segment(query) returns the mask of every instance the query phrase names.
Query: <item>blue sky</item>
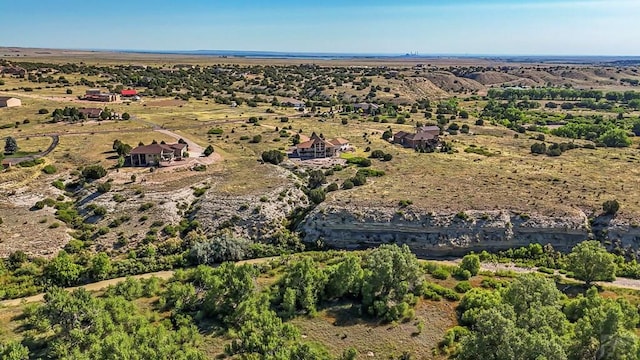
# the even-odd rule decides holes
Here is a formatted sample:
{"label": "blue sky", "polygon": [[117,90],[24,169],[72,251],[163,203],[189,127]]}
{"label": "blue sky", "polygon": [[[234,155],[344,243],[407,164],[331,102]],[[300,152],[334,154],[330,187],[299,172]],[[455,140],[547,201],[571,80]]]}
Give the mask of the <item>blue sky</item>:
{"label": "blue sky", "polygon": [[0,0],[0,46],[44,47],[86,49],[193,50],[201,49],[362,53],[403,53],[414,51],[426,54],[601,55],[640,55],[640,0],[399,0],[393,1],[371,0],[324,0],[311,2],[287,0],[178,0],[120,0],[102,1],[80,0],[19,0],[19,6],[12,0]]}

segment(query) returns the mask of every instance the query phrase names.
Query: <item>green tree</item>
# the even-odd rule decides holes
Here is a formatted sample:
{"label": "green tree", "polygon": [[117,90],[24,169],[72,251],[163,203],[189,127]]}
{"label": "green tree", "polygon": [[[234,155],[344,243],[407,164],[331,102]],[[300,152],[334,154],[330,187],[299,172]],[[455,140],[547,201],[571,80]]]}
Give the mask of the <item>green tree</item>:
{"label": "green tree", "polygon": [[460,319],[462,324],[467,325],[472,325],[476,323],[478,315],[481,311],[497,307],[502,303],[502,298],[500,293],[498,292],[480,288],[473,288],[464,295],[457,309],[461,315]]}
{"label": "green tree", "polygon": [[5,360],[25,360],[29,359],[29,349],[17,342],[10,342],[6,344],[0,343],[0,359]]}
{"label": "green tree", "polygon": [[369,313],[387,321],[392,321],[404,317],[409,304],[413,299],[413,293],[421,282],[422,271],[415,256],[405,244],[401,247],[394,245],[382,245],[366,256],[363,267],[365,272],[363,280],[362,293],[362,304]]}
{"label": "green tree", "polygon": [[514,313],[508,309],[499,309],[495,308],[482,311],[479,315],[472,334],[463,339],[458,357],[461,360],[473,359],[506,360],[510,359],[535,360],[543,359],[552,360],[564,360],[568,359],[562,338],[549,329],[544,327],[536,331],[531,331],[519,327],[514,319]]}
{"label": "green tree", "polygon": [[212,145],[208,145],[206,149],[204,151],[204,155],[208,157],[209,156],[214,153],[214,149]]}
{"label": "green tree", "polygon": [[291,343],[298,340],[300,335],[297,329],[292,324],[283,324],[281,320],[274,311],[269,308],[269,304],[266,295],[257,295],[241,303],[238,308],[238,318],[235,323],[238,324],[237,337],[231,344],[226,347],[225,352],[230,355],[235,354],[242,354],[248,359],[291,359]]}
{"label": "green tree", "polygon": [[309,173],[308,185],[309,189],[314,189],[318,188],[324,184],[326,183],[326,176],[323,171],[319,170],[311,170]]}
{"label": "green tree", "polygon": [[605,299],[599,296],[596,288],[590,288],[585,296],[581,295],[567,304],[565,312],[569,318],[576,319],[574,341],[570,348],[574,359],[585,359],[589,358],[613,360],[618,359],[638,359],[640,348],[638,341],[638,337],[633,333],[638,323],[639,317],[637,309],[625,299]]}
{"label": "green tree", "polygon": [[522,314],[533,308],[540,308],[546,306],[553,306],[559,303],[565,297],[557,288],[555,283],[537,274],[524,274],[515,279],[505,290],[502,295],[503,302],[509,304],[513,307],[516,314]]}
{"label": "green tree", "polygon": [[[281,300],[288,296],[288,306],[284,308],[285,312],[285,317],[291,317],[299,310],[312,314],[316,312],[316,307],[321,297],[328,279],[326,274],[311,257],[303,257],[301,260],[296,262],[288,267],[285,274],[278,283],[277,289]],[[282,303],[282,300],[278,302]]]}
{"label": "green tree", "polygon": [[625,130],[617,128],[607,131],[598,138],[599,141],[604,144],[608,147],[627,147],[631,145],[631,140],[629,139]]}
{"label": "green tree", "polygon": [[364,270],[362,269],[360,256],[347,255],[339,264],[331,266],[326,270],[328,274],[328,279],[323,296],[327,299],[338,299],[346,296],[353,297],[358,297],[360,294],[364,276]]}
{"label": "green tree", "polygon": [[568,269],[573,272],[576,279],[583,280],[588,287],[593,281],[611,281],[615,280],[615,276],[616,268],[614,255],[609,253],[598,241],[585,241],[575,246],[572,251],[568,256]]}
{"label": "green tree", "polygon": [[79,278],[82,271],[82,267],[74,262],[70,255],[63,251],[62,251],[46,265],[44,269],[44,276],[54,284],[60,286],[70,286],[75,284]]}
{"label": "green tree", "polygon": [[85,167],[82,171],[82,175],[85,179],[92,180],[96,180],[106,176],[107,172],[106,171],[101,165],[97,164],[96,165],[92,165]]}
{"label": "green tree", "polygon": [[17,142],[13,137],[10,136],[5,139],[5,143],[4,152],[7,154],[13,154],[18,151],[18,147]]}
{"label": "green tree", "polygon": [[382,138],[382,139],[387,140],[391,139],[393,136],[393,134],[391,130],[387,130],[383,133]]}
{"label": "green tree", "polygon": [[122,117],[122,120],[130,120],[131,117],[129,113],[125,112],[126,113],[123,113],[121,117]]}
{"label": "green tree", "polygon": [[285,157],[285,154],[280,151],[276,150],[269,150],[264,152],[263,152],[261,156],[263,161],[276,165],[277,165],[283,161]]}
{"label": "green tree", "polygon": [[309,193],[309,199],[315,204],[319,204],[325,201],[326,197],[326,193],[325,189],[321,188],[315,188],[317,189],[312,189]]}
{"label": "green tree", "polygon": [[93,279],[99,280],[103,280],[109,277],[112,270],[111,262],[109,257],[105,252],[100,252],[93,257],[90,262],[89,271]]}
{"label": "green tree", "polygon": [[475,276],[479,273],[480,269],[480,259],[478,255],[473,254],[469,254],[469,255],[464,256],[460,265],[460,266],[463,270],[467,270],[472,274],[470,275]]}
{"label": "green tree", "polygon": [[619,210],[620,206],[619,202],[616,200],[608,200],[603,203],[603,211],[606,215],[610,215],[612,216],[616,215]]}
{"label": "green tree", "polygon": [[232,327],[238,323],[235,323],[237,316],[236,312],[239,305],[250,298],[253,294],[255,290],[255,284],[256,272],[253,266],[248,264],[237,266],[232,263],[225,263],[214,270],[212,276],[208,276],[204,281],[207,290],[203,303],[203,309],[207,315],[221,322],[228,327]]}

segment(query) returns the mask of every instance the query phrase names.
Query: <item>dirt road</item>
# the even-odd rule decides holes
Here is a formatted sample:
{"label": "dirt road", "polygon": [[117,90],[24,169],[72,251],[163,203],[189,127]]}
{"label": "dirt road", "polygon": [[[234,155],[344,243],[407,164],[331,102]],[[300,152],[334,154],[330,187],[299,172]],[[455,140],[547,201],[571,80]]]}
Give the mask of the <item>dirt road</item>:
{"label": "dirt road", "polygon": [[[71,291],[79,288],[83,288],[89,291],[98,291],[103,290],[112,285],[125,281],[128,277],[121,277],[74,287],[66,288],[66,290]],[[44,293],[39,294],[27,297],[15,299],[0,301],[0,309],[4,307],[10,307],[19,306],[23,304],[43,301],[44,297]],[[131,278],[140,279],[145,279],[153,277],[156,277],[164,280],[169,279],[174,275],[174,271],[161,271],[150,273],[130,276]],[[239,265],[246,264],[257,264],[270,261],[277,257],[269,257],[267,258],[263,258],[239,261],[235,263]]]}
{"label": "dirt road", "polygon": [[199,145],[193,141],[183,136],[177,134],[169,130],[165,129],[158,128],[154,128],[154,131],[173,137],[177,140],[182,139],[186,142],[188,146],[188,150],[190,157],[198,158],[203,156],[204,149]]}

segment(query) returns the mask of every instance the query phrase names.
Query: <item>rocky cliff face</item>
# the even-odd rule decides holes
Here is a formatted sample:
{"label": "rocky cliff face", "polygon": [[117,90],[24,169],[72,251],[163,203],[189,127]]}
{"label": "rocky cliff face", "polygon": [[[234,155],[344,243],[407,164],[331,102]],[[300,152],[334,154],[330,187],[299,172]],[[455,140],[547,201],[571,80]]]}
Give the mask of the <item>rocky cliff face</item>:
{"label": "rocky cliff face", "polygon": [[[439,257],[464,255],[470,251],[497,251],[527,245],[531,243],[550,244],[559,250],[569,250],[576,244],[593,236],[589,222],[585,215],[568,218],[552,218],[501,211],[469,211],[457,214],[434,214],[411,208],[350,208],[325,205],[315,209],[300,227],[306,242],[322,241],[328,246],[347,249],[355,249],[375,246],[385,243],[408,244],[417,255],[425,257]],[[617,225],[616,230],[609,231],[609,235],[627,234],[625,229],[629,226]]]}
{"label": "rocky cliff face", "polygon": [[284,230],[287,222],[287,216],[293,212],[296,207],[308,207],[308,198],[301,189],[301,183],[297,178],[293,177],[286,171],[282,170],[280,174],[283,180],[282,185],[268,192],[240,195],[223,195],[216,192],[215,185],[196,203],[196,209],[193,214],[194,218],[199,221],[207,233],[214,233],[220,231],[229,231],[235,236],[256,241],[270,238]]}

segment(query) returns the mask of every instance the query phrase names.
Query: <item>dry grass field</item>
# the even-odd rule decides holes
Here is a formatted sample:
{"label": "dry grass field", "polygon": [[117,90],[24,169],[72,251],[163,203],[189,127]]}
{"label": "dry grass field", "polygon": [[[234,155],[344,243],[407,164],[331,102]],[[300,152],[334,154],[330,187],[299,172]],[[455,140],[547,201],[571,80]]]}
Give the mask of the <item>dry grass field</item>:
{"label": "dry grass field", "polygon": [[[453,213],[469,210],[510,210],[519,213],[560,216],[581,214],[598,215],[605,200],[616,199],[621,203],[620,218],[636,224],[640,211],[638,138],[627,148],[573,149],[557,157],[530,154],[538,132],[519,134],[500,125],[476,126],[475,122],[487,103],[481,96],[492,86],[518,86],[520,81],[533,86],[548,83],[557,87],[571,81],[572,86],[624,91],[633,89],[619,82],[621,78],[638,78],[632,68],[596,67],[586,65],[520,64],[467,59],[360,60],[318,61],[318,65],[339,69],[359,69],[352,83],[323,87],[322,96],[361,101],[376,87],[376,100],[399,104],[402,113],[408,114],[412,103],[428,97],[434,106],[442,99],[457,96],[461,109],[469,112],[471,118],[450,121],[470,128],[470,134],[444,135],[443,139],[455,148],[452,154],[437,153],[423,154],[381,140],[385,130],[412,132],[416,124],[435,121],[424,117],[422,110],[411,114],[404,124],[397,124],[395,117],[381,115],[382,121],[374,122],[373,117],[357,114],[340,114],[338,107],[318,106],[318,113],[334,114],[322,116],[270,104],[272,96],[252,107],[245,103],[236,107],[219,103],[212,98],[186,100],[165,96],[143,96],[141,100],[100,103],[77,100],[90,87],[76,84],[82,78],[92,82],[108,81],[107,75],[64,74],[70,85],[40,83],[8,76],[1,77],[0,95],[20,97],[24,105],[18,108],[0,109],[0,137],[16,137],[22,155],[38,152],[49,145],[52,138],[41,135],[59,134],[61,143],[45,159],[46,163],[29,168],[16,167],[0,174],[3,224],[0,228],[0,241],[6,253],[17,248],[48,256],[53,254],[70,239],[67,227],[49,228],[54,220],[53,212],[42,215],[28,210],[37,201],[64,193],[50,185],[54,180],[73,181],[81,167],[99,163],[109,170],[106,179],[113,181],[112,193],[123,194],[133,209],[145,201],[137,192],[175,204],[185,202],[174,198],[193,193],[192,187],[211,186],[210,192],[222,196],[260,196],[276,189],[288,181],[275,167],[259,162],[262,151],[275,149],[286,152],[291,146],[291,135],[298,134],[305,138],[315,132],[327,138],[341,137],[349,140],[355,151],[344,156],[368,156],[367,148],[391,154],[393,159],[387,162],[373,160],[372,168],[385,171],[385,177],[371,178],[365,186],[327,194],[328,204],[363,206],[397,206],[403,200],[426,212]],[[0,50],[3,60],[65,64],[69,62],[110,66],[125,64],[163,67],[169,69],[176,65],[292,66],[306,61],[176,56],[165,58],[149,55],[54,51]],[[192,171],[190,167],[162,168],[153,172],[143,168],[115,168],[118,159],[111,146],[116,139],[135,147],[138,143],[175,142],[178,136],[194,142],[203,148],[213,145],[216,159],[200,171]],[[118,113],[131,114],[129,121],[51,122],[51,112],[64,106],[108,108]],[[152,222],[127,223],[105,236],[104,247],[123,235],[143,239]],[[548,109],[543,106],[535,111],[551,118],[598,115],[611,119],[617,113],[609,111]],[[356,168],[350,167],[328,176],[328,182],[340,184],[355,174]],[[110,193],[99,200],[114,208],[98,226],[103,226],[127,209],[109,203]],[[176,209],[169,207],[149,214],[168,223],[175,222]],[[248,71],[241,82],[234,78],[234,88],[261,83],[262,77]],[[384,72],[369,76],[370,84],[360,88],[355,82],[376,66],[387,66]],[[59,170],[53,176],[41,172],[46,164],[52,164]],[[569,141],[546,133],[546,143]],[[36,233],[26,247],[17,240]],[[625,111],[626,118],[637,118],[639,111]],[[255,95],[238,91],[237,95],[246,100]],[[281,102],[292,98],[279,93],[275,98]],[[464,151],[468,149],[483,149],[484,155]],[[464,76],[455,76],[451,69],[464,70]],[[19,220],[35,216],[26,227]],[[172,132],[176,137],[158,132],[161,128]],[[226,95],[224,91],[216,90],[212,95]],[[208,134],[213,128],[222,134]],[[249,123],[250,118],[258,119],[257,124]],[[53,240],[41,249],[48,238]],[[87,189],[95,191],[95,183]]]}

